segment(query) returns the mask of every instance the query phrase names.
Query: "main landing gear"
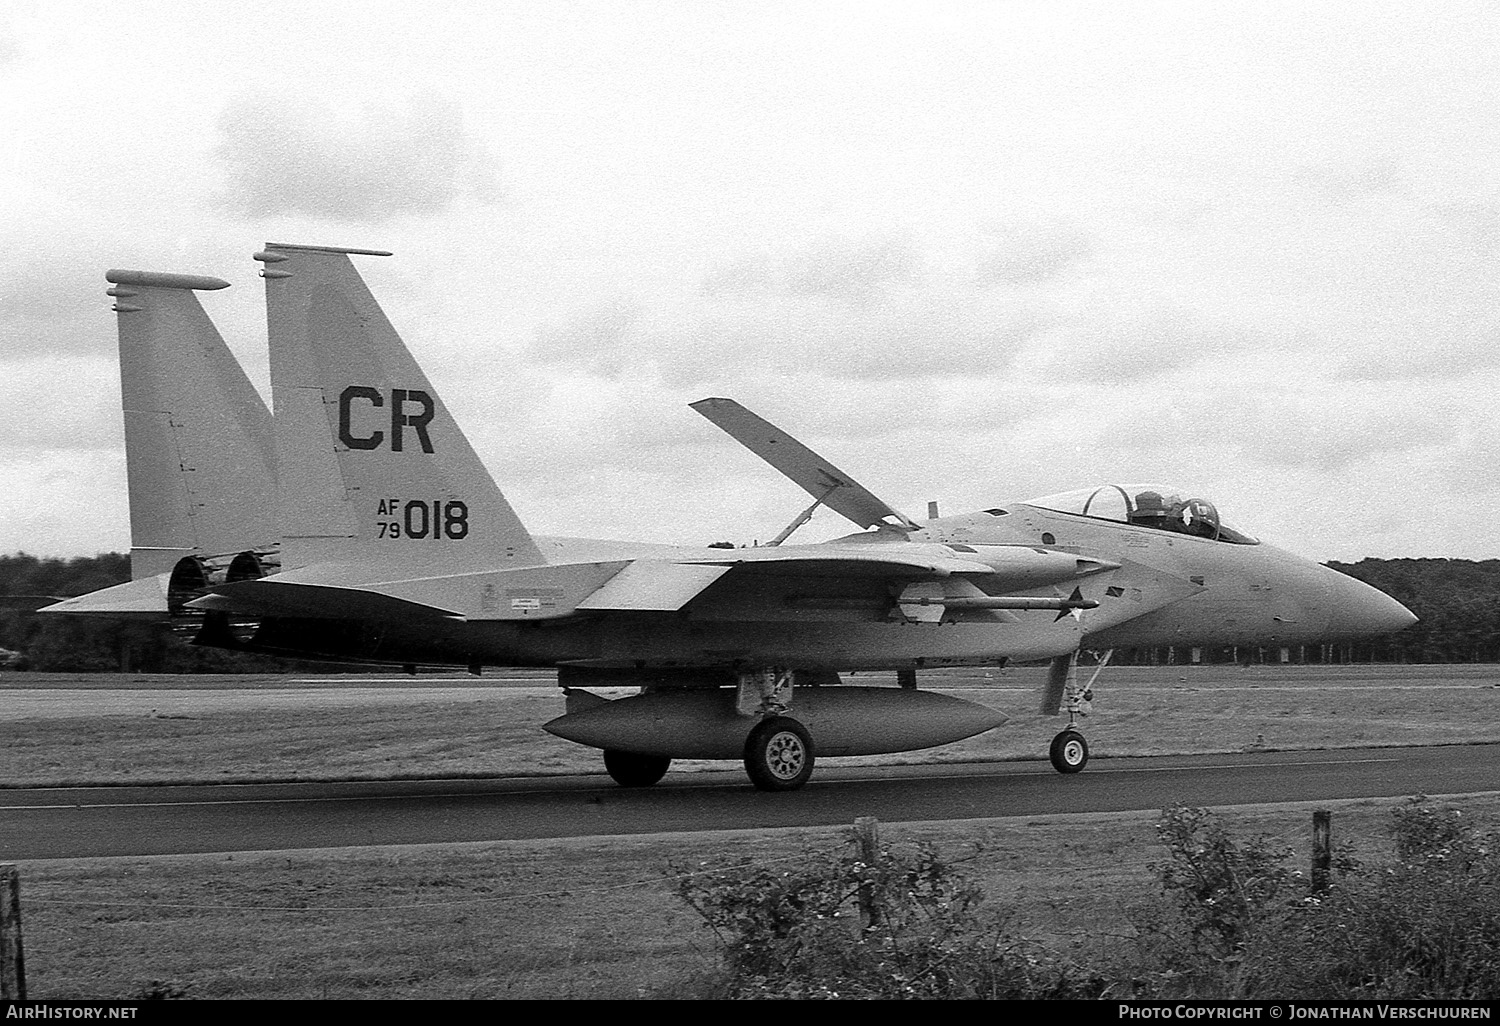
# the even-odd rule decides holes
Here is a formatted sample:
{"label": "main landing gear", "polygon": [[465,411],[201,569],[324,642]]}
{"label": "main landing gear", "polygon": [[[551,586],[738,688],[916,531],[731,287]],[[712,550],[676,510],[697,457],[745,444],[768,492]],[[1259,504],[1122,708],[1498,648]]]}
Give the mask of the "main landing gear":
{"label": "main landing gear", "polygon": [[631,788],[648,787],[660,781],[670,767],[671,757],[638,754],[606,749],[603,754],[604,764],[609,775],[623,787]]}
{"label": "main landing gear", "polygon": [[810,734],[800,722],[788,716],[769,716],[752,729],[745,742],[744,763],[748,775],[756,789],[773,792],[790,791],[802,787],[811,776],[814,768],[814,752]]}
{"label": "main landing gear", "polygon": [[[740,754],[751,783],[761,791],[784,792],[800,789],[814,773],[814,744],[808,727],[790,712],[795,676],[791,668],[769,667],[739,674],[732,709],[718,704],[722,691],[715,687],[679,692],[676,701],[628,700],[615,707],[612,736],[604,741],[623,747],[603,747],[604,765],[610,777],[623,788],[646,788],[663,779],[673,759],[662,752],[692,752],[695,758],[730,758]],[[610,705],[605,699],[577,688],[566,691],[569,715],[587,715]],[[695,732],[699,735],[674,746],[672,737]],[[817,672],[808,675],[813,686],[820,682]],[[638,751],[623,750],[627,743]]]}
{"label": "main landing gear", "polygon": [[736,705],[740,715],[760,717],[746,738],[743,754],[746,772],[754,786],[761,791],[782,792],[800,789],[811,776],[814,768],[814,746],[808,729],[798,720],[789,715],[793,694],[795,676],[791,668],[769,667],[758,671],[741,675]]}

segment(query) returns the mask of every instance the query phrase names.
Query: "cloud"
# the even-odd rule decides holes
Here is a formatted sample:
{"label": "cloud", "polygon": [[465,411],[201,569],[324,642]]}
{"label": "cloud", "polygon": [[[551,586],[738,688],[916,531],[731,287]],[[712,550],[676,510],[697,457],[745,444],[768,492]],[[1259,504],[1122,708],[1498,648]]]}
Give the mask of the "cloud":
{"label": "cloud", "polygon": [[[0,373],[7,383],[8,413],[0,422],[0,447],[9,452],[63,450],[78,451],[121,450],[123,436],[119,376],[113,359],[75,356],[50,356],[8,360],[0,365]],[[58,382],[66,382],[66,388],[58,388]]]}
{"label": "cloud", "polygon": [[1177,371],[1205,363],[1223,366],[1235,356],[1257,348],[1260,344],[1252,333],[1236,326],[1214,322],[1192,311],[1172,308],[1122,312],[1091,308],[1075,313],[1051,331],[1034,346],[1029,358],[1034,360],[1038,371],[1045,375],[1102,384],[1132,384],[1168,376]]}
{"label": "cloud", "polygon": [[7,340],[7,357],[19,353],[104,352],[112,338],[113,325],[106,318],[110,302],[105,295],[104,267],[98,263],[79,260],[74,252],[62,250],[44,254],[20,254],[0,257],[0,274],[6,283],[0,290],[0,326]]}
{"label": "cloud", "polygon": [[1402,194],[1409,190],[1408,175],[1400,160],[1393,158],[1368,158],[1351,160],[1329,160],[1318,163],[1304,163],[1291,168],[1288,177],[1289,184],[1309,188],[1338,203],[1353,202],[1367,198],[1371,195]]}
{"label": "cloud", "polygon": [[816,378],[863,382],[990,377],[1010,371],[1024,346],[1050,323],[1048,310],[1037,297],[1018,298],[1002,290],[976,288],[968,274],[933,266],[916,246],[903,239],[881,236],[859,241],[823,240],[776,255],[756,255],[728,260],[709,272],[694,290],[645,298],[616,298],[573,314],[570,320],[538,328],[526,359],[611,380],[644,376],[677,389],[712,389],[772,377],[782,380]]}
{"label": "cloud", "polygon": [[1333,376],[1340,380],[1352,382],[1408,381],[1424,379],[1463,379],[1480,369],[1500,367],[1500,324],[1494,316],[1461,326],[1462,336],[1457,338],[1427,338],[1395,347],[1388,344],[1381,349],[1345,359],[1335,368]]}
{"label": "cloud", "polygon": [[335,109],[315,99],[253,95],[230,100],[219,119],[217,157],[227,186],[219,201],[231,211],[254,218],[288,215],[378,224],[400,215],[442,213],[466,197],[489,203],[497,197],[497,178],[492,157],[466,133],[460,108],[446,98],[425,94],[377,107],[372,100],[356,111]]}
{"label": "cloud", "polygon": [[17,36],[12,15],[3,12],[0,16],[0,67],[19,61],[22,54],[22,48]]}
{"label": "cloud", "polygon": [[989,286],[1029,286],[1052,279],[1070,267],[1091,257],[1095,249],[1088,235],[1063,221],[1018,221],[994,224],[987,232],[983,251],[976,268],[976,282]]}
{"label": "cloud", "polygon": [[767,256],[757,255],[726,261],[708,272],[700,285],[701,294],[716,299],[733,299],[763,295],[774,290],[776,286],[776,270]]}
{"label": "cloud", "polygon": [[540,328],[526,359],[615,381],[643,375],[679,388],[715,388],[724,383],[773,376],[785,379],[823,377],[865,382],[959,376],[986,377],[1004,372],[1039,326],[1029,311],[982,303],[965,308],[944,300],[942,293],[919,292],[872,307],[833,307],[806,298],[774,297],[761,304],[726,307],[688,303],[649,310],[633,300],[618,300],[583,312],[567,323]]}
{"label": "cloud", "polygon": [[1473,255],[1492,256],[1500,245],[1500,202],[1452,202],[1433,205],[1431,213],[1443,231],[1456,245],[1469,251]]}
{"label": "cloud", "polygon": [[1217,387],[1163,388],[1131,398],[1131,411],[1115,417],[1100,436],[1122,449],[1152,449],[1172,452],[1233,453],[1266,467],[1309,469],[1323,473],[1347,470],[1369,461],[1444,445],[1453,427],[1446,411],[1433,408],[1432,396],[1351,395],[1339,388],[1312,385],[1296,390],[1280,390],[1263,382],[1226,382]]}
{"label": "cloud", "polygon": [[784,272],[783,287],[788,295],[822,297],[854,303],[869,302],[895,286],[913,281],[920,271],[918,256],[910,245],[899,239],[885,238],[852,243],[830,242],[801,251],[790,260]]}
{"label": "cloud", "polygon": [[625,372],[630,355],[634,349],[643,308],[628,297],[618,297],[598,304],[561,325],[544,325],[537,329],[532,353],[539,361],[565,364],[593,375],[615,379]]}
{"label": "cloud", "polygon": [[881,300],[900,287],[915,284],[922,274],[921,256],[907,240],[894,236],[877,236],[860,239],[826,238],[777,256],[756,255],[726,262],[706,275],[699,289],[704,295],[721,300],[748,299],[764,301],[768,296],[818,298],[859,306]]}
{"label": "cloud", "polygon": [[129,529],[124,460],[115,452],[65,449],[17,452],[0,450],[0,476],[7,484],[0,496],[0,551],[72,555],[82,552],[119,551],[129,546]]}

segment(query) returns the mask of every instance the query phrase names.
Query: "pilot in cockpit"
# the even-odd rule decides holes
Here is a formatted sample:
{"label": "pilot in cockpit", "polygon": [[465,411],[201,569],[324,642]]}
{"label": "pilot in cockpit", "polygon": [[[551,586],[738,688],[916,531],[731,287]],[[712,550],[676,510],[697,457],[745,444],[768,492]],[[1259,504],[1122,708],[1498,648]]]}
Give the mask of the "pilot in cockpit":
{"label": "pilot in cockpit", "polygon": [[1169,511],[1161,494],[1155,491],[1149,490],[1139,493],[1135,498],[1134,509],[1130,515],[1130,522],[1137,525],[1160,529],[1169,528]]}

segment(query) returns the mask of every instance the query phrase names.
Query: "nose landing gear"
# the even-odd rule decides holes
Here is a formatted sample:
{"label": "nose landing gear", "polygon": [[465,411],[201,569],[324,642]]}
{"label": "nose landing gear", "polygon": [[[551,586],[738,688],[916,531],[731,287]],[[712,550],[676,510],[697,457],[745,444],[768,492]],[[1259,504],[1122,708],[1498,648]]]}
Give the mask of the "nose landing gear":
{"label": "nose landing gear", "polygon": [[1077,677],[1079,655],[1078,651],[1054,659],[1043,699],[1042,713],[1053,715],[1066,711],[1069,718],[1069,726],[1054,737],[1049,748],[1049,760],[1056,771],[1065,774],[1076,774],[1084,769],[1089,759],[1089,749],[1087,741],[1075,725],[1078,718],[1089,714],[1094,686],[1112,655],[1112,650],[1107,650],[1099,657],[1097,665],[1087,684],[1080,687]]}
{"label": "nose landing gear", "polygon": [[1089,754],[1087,742],[1083,735],[1070,727],[1055,736],[1050,746],[1049,757],[1052,765],[1059,773],[1072,774],[1080,772],[1087,765]]}

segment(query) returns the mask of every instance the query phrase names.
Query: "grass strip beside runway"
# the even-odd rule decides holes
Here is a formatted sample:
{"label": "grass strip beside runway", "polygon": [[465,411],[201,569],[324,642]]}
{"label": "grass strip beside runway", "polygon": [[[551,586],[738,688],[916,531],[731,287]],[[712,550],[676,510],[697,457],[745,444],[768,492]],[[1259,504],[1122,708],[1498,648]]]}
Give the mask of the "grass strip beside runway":
{"label": "grass strip beside runway", "polygon": [[[193,704],[194,678],[174,678],[169,689],[153,679],[139,692],[160,698],[131,714],[94,714],[86,695],[58,714],[5,719],[6,744],[0,747],[0,787],[509,776],[602,772],[599,753],[546,735],[540,725],[563,711],[560,693],[504,683],[447,688],[432,698],[415,689],[403,700],[328,705],[275,686],[276,678],[259,679],[225,697],[237,678],[215,677],[195,681],[203,694],[200,708]],[[1094,757],[1489,742],[1500,741],[1500,665],[1441,667],[1171,667],[1106,669],[1095,704],[1096,714],[1082,721]],[[994,707],[1012,718],[1005,726],[976,738],[930,751],[840,762],[894,764],[1043,758],[1047,743],[1063,721],[1033,713],[1044,670],[1020,667],[1009,671],[953,670],[924,675],[924,684]],[[0,674],[0,709],[27,699]],[[356,686],[359,678],[337,678],[319,692]],[[884,683],[882,675],[860,675],[856,683]],[[78,681],[63,677],[57,686],[75,689]],[[107,708],[107,692],[95,704]]]}

